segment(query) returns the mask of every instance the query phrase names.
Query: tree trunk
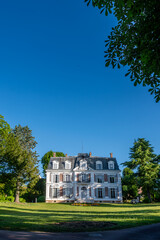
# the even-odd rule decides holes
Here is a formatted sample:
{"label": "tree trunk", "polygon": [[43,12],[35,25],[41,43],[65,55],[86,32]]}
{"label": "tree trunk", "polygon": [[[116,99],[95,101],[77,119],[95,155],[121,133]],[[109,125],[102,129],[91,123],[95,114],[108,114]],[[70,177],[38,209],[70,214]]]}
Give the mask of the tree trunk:
{"label": "tree trunk", "polygon": [[152,201],[150,191],[148,187],[147,190],[147,195],[150,202],[151,204]]}
{"label": "tree trunk", "polygon": [[14,202],[19,203],[19,187],[20,189],[19,185],[20,185],[18,181],[16,184],[16,189],[15,198]]}

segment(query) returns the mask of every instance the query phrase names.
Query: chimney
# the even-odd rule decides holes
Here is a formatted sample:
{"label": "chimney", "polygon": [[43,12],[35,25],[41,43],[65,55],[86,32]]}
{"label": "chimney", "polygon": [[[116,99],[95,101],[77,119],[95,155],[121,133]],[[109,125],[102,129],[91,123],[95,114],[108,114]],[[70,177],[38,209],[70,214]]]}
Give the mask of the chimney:
{"label": "chimney", "polygon": [[113,153],[110,153],[110,158],[113,158]]}
{"label": "chimney", "polygon": [[89,157],[93,156],[92,155],[91,151],[90,153],[89,151]]}
{"label": "chimney", "polygon": [[53,153],[53,157],[56,157],[56,153],[54,151]]}
{"label": "chimney", "polygon": [[66,155],[65,153],[65,157],[68,157],[67,153]]}

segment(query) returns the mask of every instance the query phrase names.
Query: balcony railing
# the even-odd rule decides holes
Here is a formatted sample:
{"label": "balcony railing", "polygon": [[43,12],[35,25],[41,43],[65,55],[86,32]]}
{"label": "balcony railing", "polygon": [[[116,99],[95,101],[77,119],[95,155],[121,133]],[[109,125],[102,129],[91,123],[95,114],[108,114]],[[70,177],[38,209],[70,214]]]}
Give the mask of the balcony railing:
{"label": "balcony railing", "polygon": [[80,179],[76,182],[81,183],[89,183],[90,181],[90,179],[84,179],[80,180]]}
{"label": "balcony railing", "polygon": [[64,183],[71,183],[73,181],[69,180],[63,180]]}

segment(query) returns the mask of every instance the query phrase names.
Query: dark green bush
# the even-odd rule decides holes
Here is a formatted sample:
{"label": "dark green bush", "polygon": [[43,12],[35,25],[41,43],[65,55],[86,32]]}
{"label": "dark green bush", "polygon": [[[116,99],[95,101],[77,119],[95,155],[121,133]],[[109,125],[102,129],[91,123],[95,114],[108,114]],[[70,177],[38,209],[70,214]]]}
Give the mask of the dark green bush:
{"label": "dark green bush", "polygon": [[39,196],[37,200],[37,202],[45,202],[45,196]]}

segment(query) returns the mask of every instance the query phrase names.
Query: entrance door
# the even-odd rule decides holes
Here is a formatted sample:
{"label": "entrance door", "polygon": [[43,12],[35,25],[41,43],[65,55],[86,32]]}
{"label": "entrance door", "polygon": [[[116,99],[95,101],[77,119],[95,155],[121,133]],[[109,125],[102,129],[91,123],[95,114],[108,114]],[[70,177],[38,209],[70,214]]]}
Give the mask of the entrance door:
{"label": "entrance door", "polygon": [[81,190],[81,199],[85,200],[87,197],[87,188],[86,187],[82,187]]}

